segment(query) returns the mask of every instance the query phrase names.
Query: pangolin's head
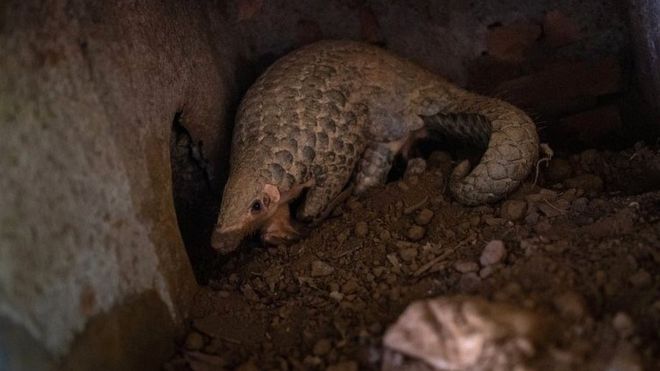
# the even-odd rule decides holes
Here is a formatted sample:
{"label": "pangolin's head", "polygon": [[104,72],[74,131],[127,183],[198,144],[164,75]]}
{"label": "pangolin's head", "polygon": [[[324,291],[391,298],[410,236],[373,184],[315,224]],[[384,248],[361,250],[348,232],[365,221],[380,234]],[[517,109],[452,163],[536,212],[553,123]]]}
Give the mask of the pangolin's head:
{"label": "pangolin's head", "polygon": [[211,244],[214,249],[223,254],[234,251],[245,237],[258,231],[273,215],[279,205],[280,193],[276,186],[262,181],[254,172],[240,171],[230,175],[229,179],[225,186],[222,199],[219,217],[211,238]]}

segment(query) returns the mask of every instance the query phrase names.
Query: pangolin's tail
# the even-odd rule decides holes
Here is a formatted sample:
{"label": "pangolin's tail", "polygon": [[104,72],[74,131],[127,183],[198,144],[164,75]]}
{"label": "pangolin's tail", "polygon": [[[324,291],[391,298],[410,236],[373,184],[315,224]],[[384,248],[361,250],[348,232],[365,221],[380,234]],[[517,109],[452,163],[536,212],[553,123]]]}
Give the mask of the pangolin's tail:
{"label": "pangolin's tail", "polygon": [[497,201],[518,187],[534,167],[538,157],[538,136],[535,125],[529,116],[519,109],[499,99],[484,97],[457,89],[449,100],[449,104],[445,104],[441,112],[431,116],[423,116],[427,132],[438,132],[447,137],[455,137],[487,148],[480,161],[471,171],[469,162],[465,161],[458,165],[451,174],[449,186],[450,190],[458,201],[467,205],[477,205]]}

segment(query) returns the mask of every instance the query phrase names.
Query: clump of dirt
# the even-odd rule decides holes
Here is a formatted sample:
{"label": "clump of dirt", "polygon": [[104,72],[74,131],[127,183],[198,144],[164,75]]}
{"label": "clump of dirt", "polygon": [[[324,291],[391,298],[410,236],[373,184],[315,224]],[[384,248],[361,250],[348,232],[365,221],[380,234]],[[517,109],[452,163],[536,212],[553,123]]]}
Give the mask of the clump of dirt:
{"label": "clump of dirt", "polygon": [[188,336],[177,341],[180,351],[165,367],[172,370],[336,370],[381,369],[384,358],[382,335],[412,301],[446,295],[469,294],[539,312],[556,322],[551,365],[539,361],[529,369],[660,369],[660,186],[660,151],[639,144],[630,150],[610,153],[592,150],[551,161],[548,167],[542,165],[536,186],[532,180],[500,204],[468,208],[452,200],[446,190],[446,180],[452,166],[450,155],[434,152],[426,162],[426,169],[420,174],[411,174],[348,202],[304,240],[294,245],[271,248],[248,246],[219,268],[209,287],[200,292],[194,305]]}

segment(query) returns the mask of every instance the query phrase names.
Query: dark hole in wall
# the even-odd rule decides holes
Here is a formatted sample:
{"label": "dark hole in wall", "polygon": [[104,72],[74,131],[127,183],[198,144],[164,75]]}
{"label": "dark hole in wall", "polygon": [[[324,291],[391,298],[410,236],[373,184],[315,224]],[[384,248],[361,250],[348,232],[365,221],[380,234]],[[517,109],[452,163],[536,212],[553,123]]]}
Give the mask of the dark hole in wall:
{"label": "dark hole in wall", "polygon": [[[228,257],[217,254],[210,244],[211,235],[217,220],[228,169],[218,164],[211,164],[204,156],[204,142],[195,139],[187,129],[185,109],[175,112],[171,128],[170,148],[173,200],[181,236],[198,284],[207,285],[210,279],[226,262]],[[260,74],[281,55],[267,54],[254,61],[241,59],[235,75],[237,85],[236,95],[230,98],[226,115],[221,120],[221,124],[225,125],[226,135],[230,138],[236,111],[240,99]],[[220,161],[228,161],[230,154],[230,142],[222,151],[224,158]],[[251,238],[246,244],[252,242],[253,247],[259,244]]]}
{"label": "dark hole in wall", "polygon": [[179,227],[183,241],[197,280],[199,284],[206,284],[216,261],[216,256],[209,243],[209,238],[215,223],[220,202],[221,190],[213,186],[212,173],[210,166],[203,155],[202,142],[195,142],[185,127],[185,113],[180,111],[175,113],[172,125],[170,144],[170,155],[172,171],[172,179],[173,199]]}

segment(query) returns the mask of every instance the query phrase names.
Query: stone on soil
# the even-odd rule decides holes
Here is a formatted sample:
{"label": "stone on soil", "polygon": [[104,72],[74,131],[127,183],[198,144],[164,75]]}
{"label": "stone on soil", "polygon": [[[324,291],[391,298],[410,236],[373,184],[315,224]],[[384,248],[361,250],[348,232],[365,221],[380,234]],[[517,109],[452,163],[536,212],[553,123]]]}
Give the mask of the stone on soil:
{"label": "stone on soil", "polygon": [[480,257],[480,263],[485,266],[497,264],[505,257],[507,252],[503,241],[499,240],[492,240],[485,246]]}
{"label": "stone on soil", "polygon": [[356,223],[355,229],[355,233],[357,237],[365,237],[368,233],[368,226],[366,222],[362,221]]}
{"label": "stone on soil", "polygon": [[329,366],[326,370],[327,371],[358,371],[358,365],[356,362],[352,361],[346,361],[333,365]]}
{"label": "stone on soil", "polygon": [[585,174],[564,180],[564,185],[568,188],[574,188],[581,189],[587,192],[600,192],[603,188],[604,182],[599,176],[591,174]]}
{"label": "stone on soil", "polygon": [[416,248],[412,247],[411,248],[407,248],[400,251],[400,255],[403,260],[407,262],[411,262],[416,258],[418,254],[418,250]]}
{"label": "stone on soil", "polygon": [[640,269],[640,270],[630,277],[629,280],[632,285],[636,287],[644,287],[650,285],[652,281],[652,277],[651,276],[646,270],[642,269]]}
{"label": "stone on soil", "polygon": [[615,329],[621,338],[625,338],[630,337],[634,332],[634,324],[630,316],[623,312],[619,312],[613,317],[612,324]]}
{"label": "stone on soil", "polygon": [[328,264],[322,261],[318,260],[317,260],[313,262],[312,261],[311,270],[311,276],[313,277],[317,277],[326,276],[331,274],[334,272],[334,268]]}
{"label": "stone on soil", "polygon": [[420,211],[415,218],[415,223],[421,226],[424,226],[430,223],[434,215],[433,211],[425,208],[425,209],[420,210]]}
{"label": "stone on soil", "polygon": [[197,350],[201,349],[204,345],[204,340],[202,336],[202,335],[195,331],[191,331],[186,338],[185,343],[185,348],[189,350]]}
{"label": "stone on soil", "polygon": [[580,295],[575,292],[571,291],[567,291],[557,296],[554,300],[554,304],[557,309],[563,317],[575,319],[579,319],[583,317],[586,313],[586,308],[584,298]]}
{"label": "stone on soil", "polygon": [[425,233],[425,229],[423,227],[419,226],[414,226],[410,227],[407,233],[408,238],[412,241],[418,241],[420,240],[424,237]]}
{"label": "stone on soil", "polygon": [[572,171],[572,168],[568,160],[557,158],[551,160],[547,169],[545,173],[546,178],[551,182],[560,182],[570,176]]}
{"label": "stone on soil", "polygon": [[313,348],[313,351],[314,355],[319,356],[323,356],[327,354],[331,351],[332,347],[332,343],[329,339],[325,338],[316,342]]}
{"label": "stone on soil", "polygon": [[454,264],[454,269],[461,273],[466,273],[475,272],[479,270],[479,266],[476,262],[468,261],[459,261]]}
{"label": "stone on soil", "polygon": [[520,200],[507,200],[502,203],[501,210],[501,217],[512,221],[516,221],[520,220],[524,218],[526,214],[528,205],[526,201]]}

